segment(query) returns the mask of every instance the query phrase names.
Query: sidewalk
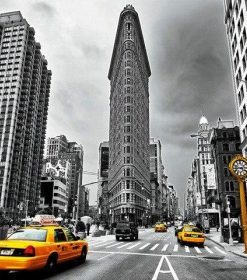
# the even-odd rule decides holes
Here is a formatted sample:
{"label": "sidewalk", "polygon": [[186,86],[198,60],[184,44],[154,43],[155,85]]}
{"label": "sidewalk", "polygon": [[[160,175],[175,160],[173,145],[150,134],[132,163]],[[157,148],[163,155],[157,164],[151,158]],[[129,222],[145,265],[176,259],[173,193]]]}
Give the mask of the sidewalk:
{"label": "sidewalk", "polygon": [[220,242],[220,232],[217,232],[216,229],[212,229],[211,227],[209,234],[205,234],[206,238],[212,241],[222,247],[227,251],[231,252],[236,255],[246,258],[247,258],[247,254],[244,253],[244,244],[242,243],[235,243],[235,240],[233,245],[229,245],[229,244],[224,242]]}

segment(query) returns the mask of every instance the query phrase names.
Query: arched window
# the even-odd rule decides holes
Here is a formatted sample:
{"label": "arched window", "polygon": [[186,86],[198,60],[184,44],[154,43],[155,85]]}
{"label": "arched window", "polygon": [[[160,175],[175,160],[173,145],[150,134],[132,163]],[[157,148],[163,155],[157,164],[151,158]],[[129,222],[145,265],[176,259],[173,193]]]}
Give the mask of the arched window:
{"label": "arched window", "polygon": [[235,191],[234,184],[234,182],[232,180],[230,183],[230,191],[233,192]]}

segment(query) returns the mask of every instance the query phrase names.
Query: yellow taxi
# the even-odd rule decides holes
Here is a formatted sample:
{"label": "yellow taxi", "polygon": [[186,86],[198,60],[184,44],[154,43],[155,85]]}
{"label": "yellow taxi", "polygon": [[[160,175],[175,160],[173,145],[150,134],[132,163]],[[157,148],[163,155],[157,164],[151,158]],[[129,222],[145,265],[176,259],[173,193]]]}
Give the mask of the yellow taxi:
{"label": "yellow taxi", "polygon": [[202,231],[198,228],[194,226],[186,225],[187,226],[183,226],[182,229],[178,231],[177,237],[177,241],[181,243],[182,245],[186,243],[194,243],[198,244],[203,247],[204,246],[205,238],[205,237]]}
{"label": "yellow taxi", "polygon": [[159,222],[155,224],[155,232],[167,232],[167,228],[166,224],[162,223],[163,222]]}
{"label": "yellow taxi", "polygon": [[85,263],[88,250],[88,244],[85,240],[81,240],[67,229],[58,225],[54,221],[55,217],[50,215],[39,215],[33,219],[33,224],[27,227],[20,228],[9,236],[6,240],[0,240],[0,273],[4,274],[10,271],[35,270],[44,268],[46,272],[50,273],[53,272],[57,264],[72,260],[78,260],[79,263]]}

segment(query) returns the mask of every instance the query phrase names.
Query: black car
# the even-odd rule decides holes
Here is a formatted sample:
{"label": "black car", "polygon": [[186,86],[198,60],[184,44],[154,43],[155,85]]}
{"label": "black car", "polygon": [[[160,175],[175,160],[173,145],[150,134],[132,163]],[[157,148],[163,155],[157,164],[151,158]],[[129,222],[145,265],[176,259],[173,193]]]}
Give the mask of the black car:
{"label": "black car", "polygon": [[138,229],[137,225],[133,222],[118,222],[116,228],[116,240],[119,240],[120,238],[124,239],[126,238],[130,238],[130,240],[138,239]]}

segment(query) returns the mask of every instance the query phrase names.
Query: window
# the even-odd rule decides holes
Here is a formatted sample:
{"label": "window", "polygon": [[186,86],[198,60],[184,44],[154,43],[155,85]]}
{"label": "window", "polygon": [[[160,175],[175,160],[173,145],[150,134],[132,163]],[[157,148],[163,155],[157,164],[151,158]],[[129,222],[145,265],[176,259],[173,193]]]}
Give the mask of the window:
{"label": "window", "polygon": [[57,242],[64,242],[68,241],[66,239],[66,237],[62,229],[55,229],[54,232],[54,241]]}
{"label": "window", "polygon": [[228,143],[224,143],[223,146],[223,151],[229,151],[229,144]]}
{"label": "window", "polygon": [[233,192],[234,192],[235,188],[234,190],[234,182],[232,180],[230,183],[230,191]]}
{"label": "window", "polygon": [[65,232],[67,236],[68,241],[75,241],[76,239],[75,235],[69,230],[67,229],[66,228]]}
{"label": "window", "polygon": [[228,175],[228,168],[224,168],[224,176],[227,177]]}
{"label": "window", "polygon": [[225,183],[225,191],[228,192],[229,192],[229,182],[227,180]]}

